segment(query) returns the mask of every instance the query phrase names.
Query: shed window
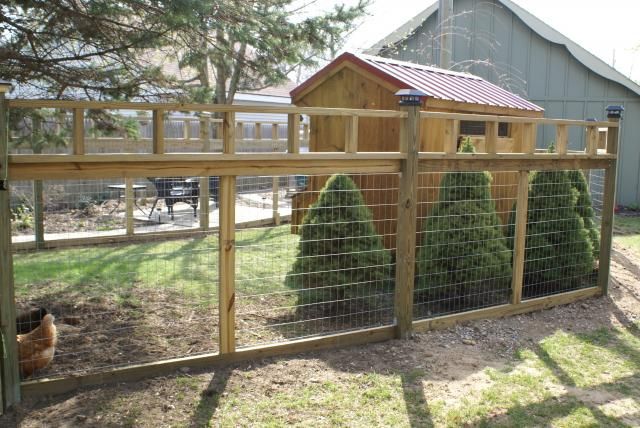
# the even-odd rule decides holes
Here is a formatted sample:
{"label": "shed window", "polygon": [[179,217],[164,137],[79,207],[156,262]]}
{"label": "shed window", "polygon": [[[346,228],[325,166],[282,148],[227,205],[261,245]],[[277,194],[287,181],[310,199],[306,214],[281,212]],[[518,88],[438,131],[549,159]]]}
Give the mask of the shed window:
{"label": "shed window", "polygon": [[[485,129],[486,125],[485,122],[479,121],[460,121],[460,135],[472,135],[485,136]],[[498,128],[498,137],[509,137],[509,123],[499,123]]]}

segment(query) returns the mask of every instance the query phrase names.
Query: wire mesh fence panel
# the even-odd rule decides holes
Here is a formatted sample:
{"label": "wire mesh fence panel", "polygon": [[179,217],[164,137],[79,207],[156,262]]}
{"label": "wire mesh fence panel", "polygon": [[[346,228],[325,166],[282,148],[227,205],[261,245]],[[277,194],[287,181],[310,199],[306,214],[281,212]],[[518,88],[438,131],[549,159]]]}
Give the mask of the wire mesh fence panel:
{"label": "wire mesh fence panel", "polygon": [[589,191],[596,220],[599,223],[601,219],[605,197],[604,192],[605,170],[598,169],[596,170],[589,170],[588,179],[589,187]]}
{"label": "wire mesh fence panel", "polygon": [[72,118],[62,109],[44,109],[20,108],[18,109],[11,109],[8,117],[9,153],[14,154],[67,154],[71,153]]}
{"label": "wire mesh fence panel", "polygon": [[[297,187],[289,187],[284,198],[291,198],[291,224],[243,229],[236,228],[236,335],[239,347],[391,324],[393,320],[393,274],[395,266],[392,256],[395,246],[398,177],[394,174],[373,175],[294,176],[293,181]],[[291,182],[290,177],[278,177],[277,182]]]}
{"label": "wire mesh fence panel", "polygon": [[525,247],[525,263],[523,293],[523,298],[534,298],[594,286],[597,279],[597,263],[599,255],[599,232],[589,190],[588,171],[572,170],[570,171],[540,171],[531,173],[529,179],[528,218]]}
{"label": "wire mesh fence panel", "polygon": [[512,249],[504,232],[514,223],[511,212],[517,195],[517,173],[505,172],[449,172],[445,173],[421,173],[418,177],[418,243],[416,253],[416,280],[414,300],[414,318],[419,319],[467,311],[507,303],[510,295],[512,272]]}
{"label": "wire mesh fence panel", "polygon": [[[103,369],[218,351],[218,240],[216,232],[190,231],[181,230],[179,234],[169,234],[170,228],[153,235],[125,235],[126,231],[120,228],[119,236],[104,236],[99,219],[117,220],[119,228],[123,220],[122,205],[135,208],[132,193],[123,193],[114,213],[107,213],[117,201],[113,199],[89,209],[76,206],[84,194],[107,187],[110,180],[77,182],[67,181],[43,182],[46,190],[58,185],[65,191],[55,195],[55,204],[50,204],[46,212],[45,244],[54,232],[52,222],[57,222],[55,248],[43,250],[19,249],[14,252],[14,268],[17,312],[22,316],[17,320],[18,328],[25,335],[21,340],[31,344],[21,349],[19,358],[23,366],[32,366],[36,368],[32,378],[89,373]],[[55,317],[58,338],[53,359],[46,367],[39,367],[36,359],[37,343],[47,344],[42,331],[30,332],[45,314],[39,309],[44,309]]]}
{"label": "wire mesh fence panel", "polygon": [[132,209],[136,222],[135,229],[136,233],[154,233],[172,230],[207,229],[218,226],[218,218],[219,176],[203,177],[148,177],[141,183],[137,181],[139,187],[144,186],[146,197],[141,198],[134,193],[134,201]]}

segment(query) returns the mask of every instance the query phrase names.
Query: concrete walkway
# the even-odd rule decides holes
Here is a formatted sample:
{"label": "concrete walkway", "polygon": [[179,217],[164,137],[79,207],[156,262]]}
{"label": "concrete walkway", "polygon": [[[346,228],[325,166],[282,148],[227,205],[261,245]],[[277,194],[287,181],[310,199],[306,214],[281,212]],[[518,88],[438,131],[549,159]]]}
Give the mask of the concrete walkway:
{"label": "concrete walkway", "polygon": [[[186,231],[199,229],[200,225],[199,217],[200,213],[199,208],[194,218],[193,210],[188,204],[179,203],[174,206],[174,220],[170,217],[164,204],[160,204],[149,220],[148,213],[151,206],[142,206],[144,213],[134,206],[134,234],[140,234],[182,230]],[[267,222],[273,219],[272,201],[262,197],[258,194],[244,194],[238,196],[235,207],[236,225],[240,227],[252,224],[257,224],[261,221]],[[53,233],[45,233],[45,241],[88,238],[95,237],[121,236],[126,235],[126,229],[122,227],[109,230],[99,231],[88,231]],[[282,221],[286,221],[291,216],[291,200],[280,197],[278,212]],[[214,229],[219,228],[219,209],[212,201],[210,205],[209,228]],[[12,236],[12,243],[34,242],[35,238],[33,234]],[[124,226],[125,213],[122,206],[110,216]]]}

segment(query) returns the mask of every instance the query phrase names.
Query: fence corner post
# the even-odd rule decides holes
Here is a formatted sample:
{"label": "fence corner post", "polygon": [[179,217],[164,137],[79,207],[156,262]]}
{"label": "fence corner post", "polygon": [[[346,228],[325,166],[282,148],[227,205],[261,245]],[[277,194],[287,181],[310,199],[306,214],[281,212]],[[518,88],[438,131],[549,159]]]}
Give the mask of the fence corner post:
{"label": "fence corner post", "polygon": [[1,414],[10,407],[20,402],[20,379],[16,337],[14,285],[13,278],[13,265],[11,243],[11,226],[10,197],[7,179],[8,160],[7,156],[9,143],[7,131],[7,110],[5,98],[5,93],[11,86],[0,80],[0,334],[0,400],[2,404]]}
{"label": "fence corner post", "polygon": [[418,161],[420,132],[420,111],[422,103],[422,97],[426,95],[420,91],[410,89],[397,91],[396,95],[400,97],[400,109],[408,114],[400,130],[400,152],[405,153],[407,157],[401,161],[401,170],[399,190],[397,228],[396,241],[396,282],[394,311],[395,309],[396,334],[399,339],[409,339],[412,334],[416,244],[417,190]]}
{"label": "fence corner post", "polygon": [[[608,295],[608,285],[609,281],[613,226],[616,193],[617,158],[611,160],[609,165],[605,171],[603,194],[603,199],[604,197],[601,219],[600,248],[599,257],[597,285],[601,290],[603,295]],[[609,126],[607,134],[607,139],[606,150],[608,154],[618,155],[619,130],[619,126]],[[619,123],[624,109],[622,106],[607,106],[608,118],[610,122]]]}

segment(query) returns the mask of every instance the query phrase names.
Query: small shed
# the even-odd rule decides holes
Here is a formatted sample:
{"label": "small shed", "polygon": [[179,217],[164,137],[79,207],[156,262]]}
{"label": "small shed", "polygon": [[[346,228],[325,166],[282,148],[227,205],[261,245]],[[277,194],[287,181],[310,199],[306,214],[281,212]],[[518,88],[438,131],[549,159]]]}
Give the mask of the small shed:
{"label": "small shed", "polygon": [[[301,107],[322,107],[399,110],[398,97],[394,94],[401,89],[417,89],[427,94],[422,110],[431,111],[533,117],[543,117],[544,109],[477,76],[385,58],[348,52],[341,55],[291,92],[292,103]],[[399,151],[399,123],[397,119],[384,118],[360,118],[358,122],[358,152]],[[387,212],[379,212],[379,205],[388,212],[388,205],[396,196],[392,190],[398,186],[368,177],[358,177],[362,183],[357,182],[361,189],[367,180],[364,192],[366,202],[371,205],[379,232],[385,235],[386,246],[395,247],[391,241],[395,227]],[[311,118],[309,148],[311,152],[345,151],[345,119],[340,117],[315,117]],[[444,121],[427,119],[422,121],[420,151],[444,152]],[[325,182],[326,177],[313,177],[308,181],[307,190],[294,196],[292,221],[294,230],[301,223],[306,207],[316,199],[318,191]],[[497,152],[517,152],[522,149],[515,144],[522,140],[516,136],[522,132],[522,125],[501,123],[498,130]],[[456,124],[458,135],[462,137],[470,136],[479,151],[484,151],[485,122],[462,121]],[[499,173],[494,178],[494,184],[516,182],[512,173]],[[419,202],[432,202],[435,196],[432,191],[419,191]],[[419,204],[424,212],[419,212],[420,217],[427,214],[425,204]],[[433,187],[430,183],[423,186],[419,183],[420,188]],[[502,212],[504,207],[497,207]]]}

